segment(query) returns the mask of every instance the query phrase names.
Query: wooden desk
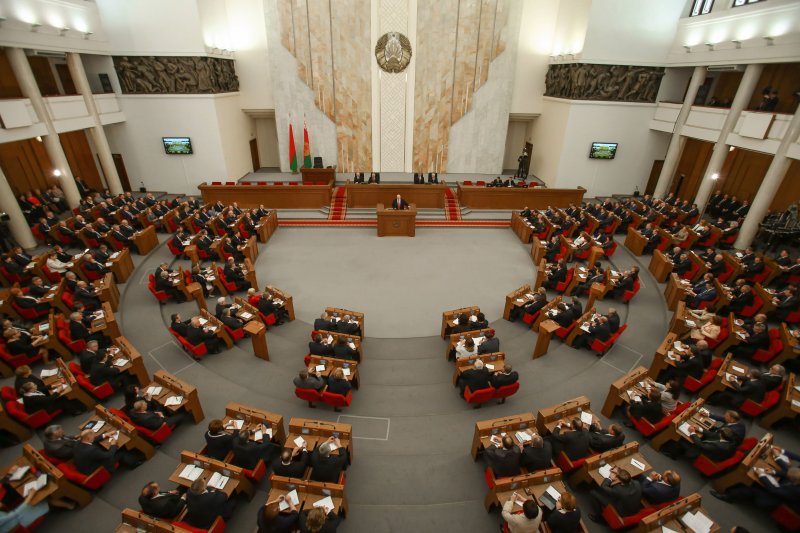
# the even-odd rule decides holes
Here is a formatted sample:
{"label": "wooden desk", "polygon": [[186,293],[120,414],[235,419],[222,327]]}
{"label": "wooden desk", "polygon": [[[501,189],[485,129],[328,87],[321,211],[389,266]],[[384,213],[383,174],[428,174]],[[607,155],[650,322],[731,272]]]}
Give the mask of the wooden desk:
{"label": "wooden desk", "polygon": [[[22,499],[25,484],[36,479],[39,474],[47,474],[47,485],[38,491],[30,504],[35,505],[49,498],[65,498],[75,501],[82,509],[92,501],[92,494],[70,482],[60,470],[46,459],[29,443],[24,443],[22,447],[22,455],[9,465],[0,471],[0,476],[4,476],[13,464],[22,467],[27,466],[31,468],[20,480],[10,482],[9,486],[15,490]],[[32,472],[34,468],[36,472]]]}
{"label": "wooden desk", "polygon": [[306,449],[310,452],[314,450],[318,445],[326,441],[332,436],[337,436],[343,447],[347,449],[351,464],[354,457],[354,451],[352,439],[352,424],[337,423],[292,417],[289,422],[289,432],[284,443],[284,448],[292,449],[297,445],[293,442],[300,436],[306,442]]}
{"label": "wooden desk", "polygon": [[108,302],[104,302],[100,310],[93,312],[94,317],[89,331],[92,333],[100,331],[112,339],[118,338],[121,334],[113,312]]}
{"label": "wooden desk", "polygon": [[667,286],[665,290],[665,297],[667,304],[668,310],[675,310],[679,301],[684,301],[687,296],[687,292],[691,287],[691,281],[681,279],[674,273],[669,275],[667,282]]}
{"label": "wooden desk", "polygon": [[759,423],[763,428],[769,428],[779,421],[796,418],[800,412],[800,392],[796,388],[796,374],[790,373],[781,392],[781,400],[775,408],[763,415]]}
{"label": "wooden desk", "polygon": [[314,367],[326,381],[336,370],[340,368],[344,371],[346,380],[351,382],[354,388],[358,389],[360,385],[360,378],[358,370],[358,362],[344,359],[340,359],[330,356],[321,356],[309,354],[309,365]]}
{"label": "wooden desk", "polygon": [[484,505],[488,513],[495,507],[502,507],[515,491],[522,498],[536,500],[538,505],[543,506],[541,497],[551,485],[559,494],[568,492],[567,488],[562,479],[562,472],[558,467],[518,476],[498,479],[495,485],[485,497]]}
{"label": "wooden desk", "polygon": [[359,336],[343,333],[320,330],[318,332],[322,337],[323,343],[333,346],[337,343],[339,339],[344,339],[347,345],[356,352],[355,355],[355,360],[361,362],[363,358],[363,354],[361,344],[361,339]]}
{"label": "wooden desk", "polygon": [[108,261],[105,265],[110,269],[114,276],[117,283],[122,283],[126,282],[134,270],[134,266],[132,260],[129,250],[126,248],[119,251],[112,253]]}
{"label": "wooden desk", "polygon": [[700,398],[695,401],[681,413],[674,417],[668,426],[651,440],[651,445],[655,450],[659,450],[667,441],[678,441],[682,439],[688,442],[692,442],[691,437],[679,429],[685,423],[708,429],[712,428],[715,424],[714,420],[703,414],[700,410],[703,409],[704,399]]}
{"label": "wooden desk", "polygon": [[117,311],[120,295],[118,288],[114,280],[114,276],[111,272],[107,272],[101,279],[95,280],[92,284],[100,300],[108,303],[113,311]]}
{"label": "wooden desk", "polygon": [[648,381],[647,370],[644,366],[639,366],[616,380],[610,385],[608,394],[601,412],[605,417],[610,418],[617,407],[630,403],[630,396],[629,392],[633,389],[635,395],[643,395],[644,391],[639,384]]}
{"label": "wooden desk", "polygon": [[547,274],[546,270],[547,268],[547,264],[543,254],[541,260],[539,260],[535,275],[534,286],[534,290],[538,290],[542,286],[544,282],[547,278]]}
{"label": "wooden desk", "polygon": [[549,319],[549,312],[556,309],[557,305],[562,302],[562,296],[558,296],[549,302],[541,309],[539,314],[531,325],[531,329],[537,332],[540,330],[540,326],[542,322]]}
{"label": "wooden desk", "polygon": [[252,483],[245,475],[242,468],[212,458],[184,450],[181,454],[181,462],[170,476],[169,481],[187,488],[191,487],[193,481],[179,476],[187,465],[193,465],[204,469],[199,478],[208,483],[215,472],[229,478],[221,491],[229,498],[236,494],[245,494],[248,499],[252,499],[255,490]]}
{"label": "wooden desk", "polygon": [[[636,440],[617,448],[588,457],[578,470],[570,478],[570,483],[573,487],[583,483],[589,483],[599,487],[606,478],[599,471],[604,465],[608,465],[627,470],[633,478],[643,474],[653,469],[645,458],[639,451],[639,444]],[[639,465],[633,463],[638,461]]]}
{"label": "wooden desk", "polygon": [[231,430],[228,426],[232,420],[243,420],[245,426],[262,424],[272,429],[272,440],[280,444],[285,441],[286,435],[283,418],[281,415],[267,411],[234,402],[229,402],[225,409],[225,416],[223,420],[223,424],[229,432]]}
{"label": "wooden desk", "polygon": [[733,378],[742,379],[746,379],[750,370],[749,366],[732,359],[732,355],[728,354],[723,361],[716,374],[713,381],[700,390],[698,394],[699,398],[708,399],[713,393],[728,389],[735,390],[732,384]]}
{"label": "wooden desk", "polygon": [[674,531],[682,531],[691,532],[693,530],[685,526],[682,518],[688,513],[694,514],[699,513],[713,521],[709,533],[715,533],[720,531],[720,525],[710,519],[710,515],[705,509],[700,506],[700,502],[701,498],[699,494],[695,493],[648,515],[641,520],[632,533],[660,532],[667,528]]}
{"label": "wooden desk", "polygon": [[237,201],[240,207],[253,208],[262,205],[270,209],[283,208],[320,208],[330,206],[332,194],[332,184],[320,185],[301,185],[297,186],[277,185],[256,185],[246,184],[229,186],[223,185],[214,186],[203,183],[199,186],[205,204],[220,202],[227,205]]}
{"label": "wooden desk", "polygon": [[200,309],[200,321],[203,328],[208,327],[211,332],[218,338],[223,341],[228,349],[232,348],[234,344],[232,339],[225,328],[223,323],[212,314],[204,309]]}
{"label": "wooden desk", "polygon": [[250,337],[253,348],[254,354],[256,357],[269,361],[269,352],[266,337],[266,326],[258,320],[250,320],[245,324],[243,328]]}
{"label": "wooden desk", "polygon": [[534,235],[532,239],[532,244],[530,254],[532,260],[535,265],[541,265],[541,261],[545,260],[547,248],[546,242],[541,240],[535,235]]}
{"label": "wooden desk", "polygon": [[124,366],[118,367],[121,372],[127,372],[134,376],[141,387],[143,387],[150,383],[150,378],[140,353],[124,336],[120,336],[113,339],[114,346],[107,350],[117,349],[119,353],[114,355],[114,359],[124,358],[128,361]]}
{"label": "wooden desk", "polygon": [[[154,447],[140,436],[134,425],[128,422],[111,412],[102,405],[96,405],[94,414],[88,421],[80,426],[80,430],[91,429],[96,433],[101,434],[117,429],[118,433],[118,440],[117,445],[121,448],[129,450],[138,450],[144,455],[146,459],[150,459],[155,453]],[[106,449],[110,449],[110,444],[109,439],[103,439],[99,444]],[[104,422],[98,431],[95,428],[99,422]],[[91,424],[91,428],[87,427]]]}
{"label": "wooden desk", "polygon": [[676,361],[669,354],[676,353],[681,356],[690,353],[689,346],[680,342],[680,348],[674,344],[679,341],[677,335],[673,333],[668,333],[657,348],[647,374],[651,379],[656,380],[661,372],[669,366],[675,366]]}
{"label": "wooden desk", "polygon": [[800,340],[795,339],[792,335],[786,323],[782,323],[780,326],[780,338],[783,344],[783,349],[781,353],[770,362],[770,364],[781,364],[790,359],[795,359],[800,357],[800,348],[793,348],[799,344],[800,344]]}
{"label": "wooden desk", "polygon": [[68,399],[77,401],[84,405],[87,410],[92,410],[97,403],[95,399],[79,386],[76,379],[65,363],[60,359],[56,359],[55,363],[58,374],[42,378],[42,380],[51,391],[51,395],[61,396]]}
{"label": "wooden desk", "polygon": [[276,210],[273,210],[256,222],[256,232],[261,243],[266,243],[274,232],[278,229],[278,219]]}
{"label": "wooden desk", "polygon": [[331,184],[336,180],[336,168],[310,168],[302,167],[300,170],[303,184],[316,184],[320,183]]}
{"label": "wooden desk", "polygon": [[[585,396],[578,397],[553,406],[539,409],[536,418],[537,428],[542,435],[550,434],[560,421],[574,418],[576,414],[579,418],[581,413],[586,412],[593,415],[593,421],[598,421],[596,417],[592,414],[590,406],[590,400]],[[589,424],[586,424],[587,429]]]}
{"label": "wooden desk", "polygon": [[135,233],[133,237],[133,240],[137,247],[138,251],[138,255],[146,255],[158,245],[158,239],[154,226],[148,226],[148,227]]}
{"label": "wooden desk", "polygon": [[516,211],[513,211],[511,215],[511,227],[522,243],[526,244],[530,243],[533,235],[533,228],[531,224]]}
{"label": "wooden desk", "polygon": [[[71,351],[59,341],[57,334],[55,323],[55,314],[51,312],[46,321],[41,322],[33,326],[30,330],[31,336],[41,335],[46,337],[46,341],[41,346],[46,348],[55,350],[64,360],[69,361],[73,359],[73,355]],[[0,361],[0,374],[4,377],[10,377],[14,374],[14,370],[4,361]],[[5,376],[5,369],[8,369],[9,374]]]}
{"label": "wooden desk", "polygon": [[475,306],[466,307],[442,312],[441,335],[443,339],[451,333],[452,328],[458,325],[457,319],[461,314],[465,314],[470,317],[476,316],[480,311],[480,307]]}
{"label": "wooden desk", "polygon": [[740,484],[749,486],[756,482],[758,478],[753,470],[755,468],[774,468],[775,464],[770,457],[765,460],[764,456],[769,453],[773,443],[773,435],[767,432],[735,468],[712,481],[714,489],[719,492],[724,492],[729,488]]}
{"label": "wooden desk", "polygon": [[376,207],[377,223],[377,233],[378,237],[393,236],[402,236],[415,237],[416,210],[416,205],[412,203],[407,210],[396,210],[384,208],[384,204],[380,203]]}
{"label": "wooden desk", "polygon": [[555,321],[547,319],[540,323],[537,339],[533,352],[532,357],[534,359],[538,358],[547,353],[552,335],[555,331],[559,329],[560,327]]}
{"label": "wooden desk", "polygon": [[659,283],[662,283],[666,281],[672,271],[674,265],[670,259],[666,257],[662,251],[656,249],[653,253],[648,269]]}
{"label": "wooden desk", "polygon": [[296,490],[299,502],[296,507],[299,511],[312,509],[315,504],[329,495],[334,506],[331,510],[336,514],[347,515],[348,507],[344,491],[344,485],[333,483],[318,482],[310,480],[302,480],[273,475],[270,479],[271,485],[267,501],[273,501]]}
{"label": "wooden desk", "polygon": [[676,334],[678,337],[682,337],[698,324],[689,313],[684,301],[678,301],[670,323],[670,327],[669,331]]}
{"label": "wooden desk", "polygon": [[115,533],[191,533],[190,530],[174,525],[171,521],[157,519],[138,511],[127,508],[122,510],[122,523],[115,528]]}
{"label": "wooden desk", "polygon": [[474,209],[522,209],[526,206],[533,210],[545,209],[549,206],[556,207],[567,207],[572,203],[580,205],[586,190],[582,188],[572,189],[554,189],[542,187],[526,188],[469,186],[458,183],[457,190],[460,205]]}
{"label": "wooden desk", "polygon": [[162,391],[160,395],[153,395],[156,400],[163,404],[170,396],[181,396],[183,400],[180,405],[174,406],[167,406],[167,409],[172,412],[176,412],[181,409],[184,409],[191,414],[195,422],[198,423],[204,419],[204,415],[196,388],[189,384],[168,373],[164,370],[157,370],[154,375],[154,381],[150,386],[158,386],[162,387]]}
{"label": "wooden desk", "polygon": [[399,193],[409,204],[424,208],[445,208],[445,189],[449,186],[443,183],[426,185],[412,184],[355,184],[348,181],[345,186],[346,190],[347,208],[370,208],[378,204],[390,205]]}
{"label": "wooden desk", "polygon": [[510,433],[515,442],[520,442],[516,436],[516,431],[525,431],[531,429],[535,430],[535,416],[530,412],[488,420],[476,422],[473,437],[471,448],[471,455],[475,461],[479,454],[490,445],[490,437],[497,435],[502,437],[506,433]]}
{"label": "wooden desk", "polygon": [[491,353],[476,355],[464,358],[457,358],[455,362],[455,367],[452,379],[453,385],[456,386],[459,378],[463,372],[475,368],[475,361],[480,360],[484,362],[488,371],[492,373],[503,370],[505,362],[505,352],[494,352]]}
{"label": "wooden desk", "polygon": [[629,226],[627,233],[627,236],[624,242],[625,247],[628,248],[633,255],[640,256],[644,254],[644,249],[648,242],[648,239],[642,235],[639,231]]}
{"label": "wooden desk", "polygon": [[476,346],[479,347],[481,343],[485,340],[485,334],[493,328],[485,328],[483,329],[459,333],[454,333],[449,336],[449,340],[445,354],[445,358],[449,361],[450,359],[455,357],[455,350],[458,345],[462,345],[463,346],[467,338],[472,338]]}
{"label": "wooden desk", "polygon": [[533,293],[529,284],[526,284],[506,295],[503,317],[506,320],[510,320],[511,311],[519,307],[523,307],[533,300]]}
{"label": "wooden desk", "polygon": [[[326,307],[325,312],[329,314],[332,322],[337,323],[346,315],[350,315],[351,321],[354,320],[359,324],[360,336],[361,340],[365,338],[365,317],[364,313],[346,309],[333,307]],[[292,308],[291,317],[290,319],[294,319],[294,313]],[[292,297],[287,295],[289,303]]]}

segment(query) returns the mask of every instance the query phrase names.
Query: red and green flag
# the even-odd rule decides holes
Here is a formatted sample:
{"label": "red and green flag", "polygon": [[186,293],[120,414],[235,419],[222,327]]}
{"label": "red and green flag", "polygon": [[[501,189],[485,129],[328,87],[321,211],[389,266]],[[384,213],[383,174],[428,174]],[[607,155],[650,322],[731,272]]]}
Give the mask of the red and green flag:
{"label": "red and green flag", "polygon": [[298,163],[293,134],[293,130],[291,122],[289,124],[289,148],[290,168],[292,172],[297,172],[298,168]]}
{"label": "red and green flag", "polygon": [[303,166],[306,168],[312,168],[313,165],[310,150],[310,144],[308,132],[306,124],[304,119],[304,132],[303,137],[304,141],[303,152],[304,159]]}

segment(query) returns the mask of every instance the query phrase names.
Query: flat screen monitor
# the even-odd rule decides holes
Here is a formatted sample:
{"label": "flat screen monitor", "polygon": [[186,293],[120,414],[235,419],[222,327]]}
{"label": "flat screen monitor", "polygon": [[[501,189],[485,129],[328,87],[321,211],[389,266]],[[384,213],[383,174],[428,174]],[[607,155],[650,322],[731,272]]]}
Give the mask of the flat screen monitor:
{"label": "flat screen monitor", "polygon": [[617,151],[618,143],[597,142],[593,142],[591,146],[589,157],[595,159],[608,159],[606,160],[614,159]]}
{"label": "flat screen monitor", "polygon": [[163,137],[162,139],[166,155],[188,155],[193,153],[190,137]]}

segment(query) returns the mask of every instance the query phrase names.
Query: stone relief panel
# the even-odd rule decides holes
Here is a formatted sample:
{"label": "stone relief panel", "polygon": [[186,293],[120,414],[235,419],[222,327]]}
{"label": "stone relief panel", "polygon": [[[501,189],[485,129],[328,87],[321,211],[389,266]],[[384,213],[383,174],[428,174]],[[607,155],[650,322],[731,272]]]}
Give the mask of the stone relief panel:
{"label": "stone relief panel", "polygon": [[131,94],[193,94],[235,92],[239,90],[239,83],[233,60],[200,56],[196,57],[155,56],[114,56],[113,60],[123,93]]}
{"label": "stone relief panel", "polygon": [[654,103],[665,71],[662,67],[586,64],[574,63],[572,64],[551,64],[546,75],[546,87],[545,96],[579,100],[593,100]]}

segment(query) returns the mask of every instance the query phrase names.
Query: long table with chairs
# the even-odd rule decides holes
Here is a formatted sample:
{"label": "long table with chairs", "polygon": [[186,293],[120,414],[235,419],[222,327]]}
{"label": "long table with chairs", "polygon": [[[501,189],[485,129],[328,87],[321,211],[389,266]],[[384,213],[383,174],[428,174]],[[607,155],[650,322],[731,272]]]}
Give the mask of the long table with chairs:
{"label": "long table with chairs", "polygon": [[238,203],[241,207],[250,208],[262,205],[268,208],[281,208],[288,209],[315,208],[328,207],[331,202],[333,188],[331,183],[311,185],[291,181],[288,185],[275,183],[270,185],[252,184],[253,183],[215,185],[204,182],[198,186],[205,203],[221,202],[225,204]]}
{"label": "long table with chairs", "polygon": [[457,193],[460,205],[474,209],[522,209],[526,207],[533,209],[544,209],[550,207],[567,207],[570,203],[578,204],[582,202],[586,190],[580,187],[576,189],[553,189],[541,187],[529,187],[525,188],[509,187],[490,187],[465,185],[459,182],[457,189]]}

